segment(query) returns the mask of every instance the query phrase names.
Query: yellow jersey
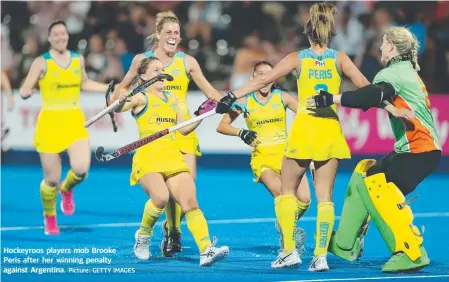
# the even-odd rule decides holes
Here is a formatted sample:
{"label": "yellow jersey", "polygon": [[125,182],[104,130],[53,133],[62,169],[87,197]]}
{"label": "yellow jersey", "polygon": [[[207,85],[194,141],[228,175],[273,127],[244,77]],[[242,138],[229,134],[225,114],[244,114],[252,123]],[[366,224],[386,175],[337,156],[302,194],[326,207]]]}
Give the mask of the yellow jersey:
{"label": "yellow jersey", "polygon": [[[185,121],[191,118],[187,102],[187,98],[188,86],[190,82],[190,78],[187,71],[185,62],[186,54],[178,51],[175,54],[170,64],[164,67],[164,72],[173,76],[174,81],[164,81],[164,91],[168,91],[175,96],[179,107],[183,114]],[[187,154],[193,154],[197,156],[201,156],[200,148],[198,138],[195,131],[183,137],[178,131],[176,135],[178,147],[181,152]],[[144,57],[156,56],[154,50],[149,50],[144,53]]]}
{"label": "yellow jersey", "polygon": [[72,51],[70,51],[71,61],[67,67],[60,66],[51,56],[50,52],[45,53],[41,56],[45,59],[46,64],[44,77],[39,80],[39,86],[42,99],[42,108],[45,110],[63,110],[80,109],[80,95],[82,78],[81,63],[81,59],[80,54]]}
{"label": "yellow jersey", "polygon": [[[181,52],[176,52],[171,62],[166,66],[164,66],[164,73],[172,75],[174,79],[173,81],[165,81],[163,90],[169,92],[175,96],[178,102],[178,105],[182,111],[185,119],[190,119],[190,115],[189,110],[187,106],[187,98],[188,86],[190,82],[190,78],[187,72],[185,62],[185,53]],[[155,56],[154,50],[150,50],[144,53],[144,57],[148,57]]]}
{"label": "yellow jersey", "polygon": [[316,95],[316,91],[322,89],[336,94],[340,92],[341,76],[337,66],[337,57],[338,51],[333,49],[328,49],[321,55],[315,55],[310,48],[297,52],[300,59],[300,71],[297,78],[298,96],[298,104],[297,113],[290,129],[289,138],[285,154],[288,158],[304,160],[325,161],[331,159],[345,159],[350,158],[350,151],[342,130],[337,113],[337,108],[334,104],[330,108],[307,109],[306,98]]}
{"label": "yellow jersey", "polygon": [[[133,157],[133,167],[130,181],[131,185],[136,185],[143,176],[148,173],[153,172],[161,173],[164,177],[170,174],[170,172],[179,172],[184,171],[188,172],[188,168],[183,156],[177,147],[175,132],[172,132],[137,149],[136,153]],[[137,125],[140,138],[143,138],[155,133],[169,128],[177,124],[177,106],[176,99],[170,93],[163,91],[165,97],[161,98],[153,94],[149,93],[145,94],[146,100],[146,106],[138,113],[132,113]]]}
{"label": "yellow jersey", "polygon": [[33,144],[39,153],[59,153],[65,150],[77,141],[88,139],[88,130],[83,126],[85,119],[80,103],[80,96],[82,79],[81,60],[80,54],[70,50],[71,61],[67,67],[61,66],[54,60],[49,52],[42,55],[45,60],[45,71],[44,75],[38,82],[40,90],[42,102],[42,108],[37,121]]}
{"label": "yellow jersey", "polygon": [[[300,60],[300,72],[297,78],[298,96],[298,105],[297,114],[307,113],[319,117],[327,117],[330,115],[336,115],[337,108],[335,104],[328,108],[321,108],[314,110],[306,109],[306,102],[307,98],[316,95],[316,91],[321,89],[335,94],[339,93],[341,81],[341,75],[336,63],[338,51],[334,49],[328,49],[321,55],[317,55],[310,50],[310,48],[299,51],[298,53]],[[334,113],[330,113],[331,110]]]}
{"label": "yellow jersey", "polygon": [[272,154],[283,154],[287,139],[286,112],[286,107],[282,96],[283,92],[277,88],[271,92],[267,102],[265,104],[259,101],[255,93],[252,93],[246,97],[246,106],[249,113],[245,119],[248,129],[257,133],[257,138],[260,144],[254,148],[252,156]]}

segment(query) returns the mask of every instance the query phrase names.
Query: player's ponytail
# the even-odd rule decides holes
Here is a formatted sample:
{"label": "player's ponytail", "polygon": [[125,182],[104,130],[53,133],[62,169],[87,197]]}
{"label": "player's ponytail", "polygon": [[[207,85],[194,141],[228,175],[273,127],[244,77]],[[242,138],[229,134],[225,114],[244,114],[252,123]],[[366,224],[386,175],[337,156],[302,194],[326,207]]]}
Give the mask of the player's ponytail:
{"label": "player's ponytail", "polygon": [[401,27],[391,27],[386,30],[385,34],[386,40],[390,42],[395,45],[398,53],[401,57],[405,59],[409,59],[413,66],[416,71],[420,71],[420,67],[418,63],[418,58],[419,44],[417,39],[407,28]]}
{"label": "player's ponytail", "polygon": [[335,17],[337,10],[335,6],[331,4],[327,3],[314,3],[310,9],[310,18],[307,22],[305,27],[304,34],[306,34],[311,42],[319,45],[320,47],[327,46],[330,40],[335,34],[336,27],[335,22]]}
{"label": "player's ponytail", "polygon": [[156,15],[156,24],[155,22],[156,28],[156,32],[147,37],[149,44],[152,48],[157,46],[159,42],[157,36],[157,34],[161,32],[165,23],[170,22],[178,23],[179,25],[179,20],[177,16],[171,11],[167,11],[169,12],[161,12]]}

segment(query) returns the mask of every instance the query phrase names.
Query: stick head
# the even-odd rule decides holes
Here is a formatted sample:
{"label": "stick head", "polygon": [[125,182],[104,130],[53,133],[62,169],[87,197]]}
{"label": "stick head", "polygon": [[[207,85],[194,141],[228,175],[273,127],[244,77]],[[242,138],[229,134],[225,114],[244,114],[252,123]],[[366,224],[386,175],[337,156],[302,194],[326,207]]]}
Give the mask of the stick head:
{"label": "stick head", "polygon": [[104,163],[105,159],[103,155],[104,151],[104,147],[101,146],[97,148],[95,154],[97,160]]}
{"label": "stick head", "polygon": [[159,80],[163,80],[172,81],[175,79],[169,74],[162,74],[158,76]]}

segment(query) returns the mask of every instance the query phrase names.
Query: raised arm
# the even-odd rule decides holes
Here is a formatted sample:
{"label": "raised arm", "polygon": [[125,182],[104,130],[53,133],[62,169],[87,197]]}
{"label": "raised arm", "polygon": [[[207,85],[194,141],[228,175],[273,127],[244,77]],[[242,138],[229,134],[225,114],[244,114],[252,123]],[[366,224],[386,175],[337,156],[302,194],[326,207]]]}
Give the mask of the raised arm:
{"label": "raised arm", "polygon": [[124,88],[120,88],[118,91],[118,98],[113,101],[111,103],[118,99],[120,102],[119,106],[113,111],[118,112],[125,112],[134,109],[138,112],[142,110],[145,106],[147,101],[146,100],[145,96],[141,93],[140,93],[128,98],[127,96],[128,92],[128,90]]}
{"label": "raised arm", "polygon": [[337,61],[339,65],[340,70],[348,77],[357,88],[360,88],[369,84],[371,84],[355,65],[352,61],[347,55],[347,54],[341,51],[339,51],[337,57]]}
{"label": "raised arm", "polygon": [[141,61],[144,57],[144,55],[143,54],[139,54],[134,57],[131,65],[128,71],[123,79],[119,84],[120,87],[129,88],[132,84],[135,79],[136,79],[138,70],[138,67]]}
{"label": "raised arm", "polygon": [[37,82],[42,75],[44,74],[45,68],[45,60],[44,58],[40,56],[34,60],[31,66],[23,84],[21,88],[20,89],[20,95],[23,99],[27,99],[28,98],[32,95],[34,87],[35,87]]}
{"label": "raised arm", "polygon": [[123,89],[127,89],[132,86],[133,81],[136,79],[139,65],[144,56],[143,54],[139,54],[134,57],[131,65],[128,71],[122,81],[116,87],[113,92],[113,95],[111,96],[109,104],[113,103],[115,100],[119,99],[120,96]]}
{"label": "raised arm", "polygon": [[186,66],[189,72],[189,74],[192,79],[198,87],[205,95],[208,98],[212,99],[216,101],[220,100],[223,96],[219,91],[214,88],[204,76],[200,67],[196,59],[189,55],[185,55],[186,57]]}
{"label": "raised arm", "polygon": [[91,92],[103,92],[107,91],[108,87],[108,85],[106,84],[100,83],[89,79],[87,73],[85,69],[85,61],[84,56],[81,55],[81,63],[82,75],[81,90]]}
{"label": "raised arm", "polygon": [[282,96],[285,106],[291,110],[292,111],[296,113],[297,111],[298,102],[296,98],[288,93],[288,92],[283,91]]}
{"label": "raised arm", "polygon": [[299,70],[300,61],[299,56],[297,52],[293,52],[288,55],[282,60],[270,71],[263,75],[258,76],[244,84],[242,87],[232,92],[235,98],[240,98],[245,96],[264,87],[264,86],[273,82],[285,76],[291,72],[295,69]]}

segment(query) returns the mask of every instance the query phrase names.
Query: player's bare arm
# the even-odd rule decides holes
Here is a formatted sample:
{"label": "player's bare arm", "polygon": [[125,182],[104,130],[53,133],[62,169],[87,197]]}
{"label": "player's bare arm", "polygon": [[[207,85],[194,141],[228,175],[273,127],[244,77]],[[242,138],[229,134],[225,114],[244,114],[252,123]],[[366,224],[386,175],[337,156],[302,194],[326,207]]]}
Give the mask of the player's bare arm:
{"label": "player's bare arm", "polygon": [[87,71],[86,73],[85,66],[85,61],[84,56],[81,55],[81,62],[82,76],[81,89],[82,91],[95,92],[103,92],[107,91],[108,87],[108,85],[94,81],[88,78]]}
{"label": "player's bare arm", "polygon": [[22,86],[20,89],[20,95],[23,99],[27,99],[28,98],[32,95],[33,91],[34,88],[39,79],[40,78],[41,78],[44,73],[45,67],[45,59],[42,57],[37,57],[33,62]]}
{"label": "player's bare arm", "polygon": [[205,77],[196,59],[190,55],[186,55],[186,66],[188,70],[190,76],[195,83],[199,88],[208,98],[213,99],[217,101],[221,99],[223,96],[218,90],[213,87]]}

